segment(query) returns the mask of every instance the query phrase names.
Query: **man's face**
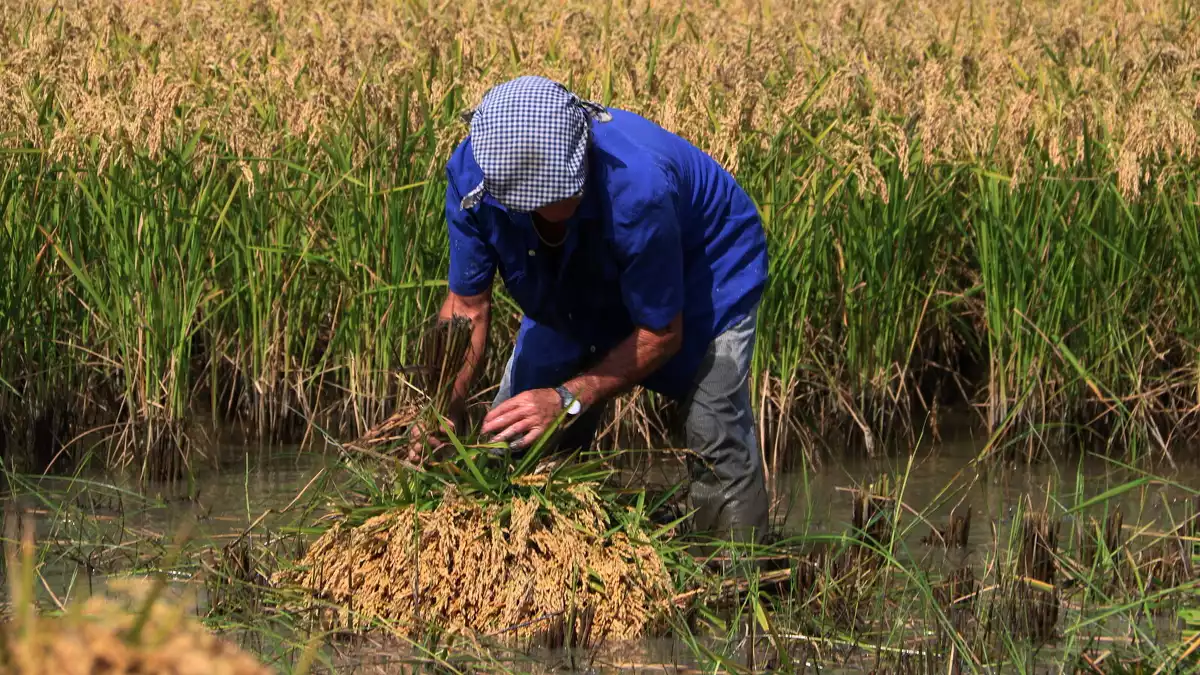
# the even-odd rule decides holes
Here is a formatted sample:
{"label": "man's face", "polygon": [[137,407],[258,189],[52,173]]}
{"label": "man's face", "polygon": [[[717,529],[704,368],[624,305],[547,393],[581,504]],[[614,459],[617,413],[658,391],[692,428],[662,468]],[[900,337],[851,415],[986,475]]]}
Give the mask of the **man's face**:
{"label": "man's face", "polygon": [[559,223],[568,220],[573,214],[581,201],[581,197],[572,197],[552,203],[535,210],[534,214],[546,221],[553,223]]}

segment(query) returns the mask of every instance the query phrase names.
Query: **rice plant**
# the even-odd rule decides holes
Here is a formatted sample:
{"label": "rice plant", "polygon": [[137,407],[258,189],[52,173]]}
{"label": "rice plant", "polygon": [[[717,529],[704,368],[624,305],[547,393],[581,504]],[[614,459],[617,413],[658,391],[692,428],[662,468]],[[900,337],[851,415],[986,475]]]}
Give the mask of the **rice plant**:
{"label": "rice plant", "polygon": [[[436,308],[446,269],[442,164],[465,130],[456,116],[492,84],[525,71],[553,76],[587,96],[641,113],[701,145],[739,178],[761,208],[773,256],[754,379],[772,468],[842,447],[872,452],[906,443],[956,405],[1001,442],[1020,439],[1027,457],[1066,440],[1174,460],[1175,445],[1194,436],[1198,378],[1195,100],[1190,5],[1156,0],[1112,7],[1088,1],[1013,3],[756,2],[461,5],[232,2],[217,6],[46,1],[0,3],[0,238],[0,328],[0,417],[14,448],[46,447],[37,463],[59,471],[80,454],[89,428],[115,437],[102,452],[110,464],[152,476],[184,473],[209,459],[193,423],[204,412],[275,441],[313,440],[317,425],[347,438],[384,419],[404,400],[416,329]],[[612,420],[622,443],[661,444],[659,400],[638,395]],[[520,311],[501,295],[495,355],[510,345]]]}

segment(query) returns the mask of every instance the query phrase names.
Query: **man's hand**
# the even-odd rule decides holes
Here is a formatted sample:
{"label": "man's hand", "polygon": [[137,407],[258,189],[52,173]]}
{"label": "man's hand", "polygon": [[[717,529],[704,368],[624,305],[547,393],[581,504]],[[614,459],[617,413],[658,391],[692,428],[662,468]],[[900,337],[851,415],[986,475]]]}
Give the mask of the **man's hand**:
{"label": "man's hand", "polygon": [[[682,341],[682,315],[677,315],[666,328],[657,331],[639,327],[604,357],[596,367],[566,382],[563,386],[586,407],[592,407],[641,381],[677,352]],[[499,431],[494,440],[505,441],[524,433],[520,447],[527,447],[546,431],[562,411],[562,400],[554,389],[545,388],[527,391],[506,400],[489,412],[484,421],[482,432],[487,434]]]}
{"label": "man's hand", "polygon": [[[437,420],[422,421],[415,422],[409,430],[409,440],[406,460],[419,466],[431,455],[435,454],[450,444],[448,436]],[[460,429],[464,428],[465,411],[457,406],[447,412],[446,423],[452,433],[458,434]],[[426,426],[432,427],[427,430]]]}
{"label": "man's hand", "polygon": [[[461,296],[449,291],[439,313],[439,319],[445,321],[460,317],[468,319],[472,325],[471,345],[467,352],[465,360],[457,374],[446,412],[447,422],[451,430],[465,429],[465,403],[470,385],[484,358],[490,321],[491,289],[475,296]],[[410,428],[408,450],[405,459],[419,465],[430,455],[445,447],[449,441],[440,425],[434,423],[433,428],[426,429],[427,424],[419,423]]]}
{"label": "man's hand", "polygon": [[521,436],[518,447],[528,447],[553,424],[562,411],[562,402],[556,390],[547,388],[526,391],[504,401],[490,411],[485,418],[482,429],[483,434],[497,433],[492,440],[510,442],[514,437]]}
{"label": "man's hand", "polygon": [[461,412],[467,398],[470,385],[485,356],[487,339],[490,324],[491,294],[490,290],[475,296],[461,296],[449,291],[439,311],[439,321],[449,321],[457,317],[469,320],[472,326],[471,343],[453,386],[448,414],[453,415]]}
{"label": "man's hand", "polygon": [[427,431],[424,422],[415,422],[409,431],[409,441],[405,460],[419,466],[423,464],[427,455],[434,453],[445,445],[445,440],[439,430],[433,431]]}

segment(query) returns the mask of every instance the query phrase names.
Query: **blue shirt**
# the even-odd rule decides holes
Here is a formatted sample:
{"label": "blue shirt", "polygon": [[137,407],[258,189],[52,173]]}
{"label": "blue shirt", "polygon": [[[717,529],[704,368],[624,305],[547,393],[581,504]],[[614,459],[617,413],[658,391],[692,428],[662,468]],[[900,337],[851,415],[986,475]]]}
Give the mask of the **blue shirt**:
{"label": "blue shirt", "polygon": [[641,385],[677,399],[688,394],[712,338],[746,315],[759,302],[767,281],[767,244],[759,216],[751,199],[716,161],[686,140],[631,112],[610,108],[611,122],[592,121],[593,142],[589,149],[587,182],[581,204],[566,225],[567,237],[558,248],[541,242],[530,215],[508,211],[488,195],[472,209],[461,209],[461,197],[481,182],[482,173],[472,156],[469,136],[456,149],[447,163],[446,215],[449,232],[449,289],[459,295],[477,295],[490,287],[498,270],[506,289],[524,313],[512,373],[513,393],[561,384],[592,365],[639,326],[661,330],[682,311],[682,345],[678,353]]}

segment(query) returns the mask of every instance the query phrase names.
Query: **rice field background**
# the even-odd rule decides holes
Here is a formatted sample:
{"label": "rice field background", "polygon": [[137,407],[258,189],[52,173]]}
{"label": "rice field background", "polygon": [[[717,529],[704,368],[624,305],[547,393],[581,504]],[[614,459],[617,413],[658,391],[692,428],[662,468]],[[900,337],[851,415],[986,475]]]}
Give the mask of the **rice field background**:
{"label": "rice field background", "polygon": [[[277,672],[663,671],[1195,673],[1200,654],[1196,434],[1200,430],[1200,45],[1195,5],[1187,1],[881,2],[880,0],[535,3],[401,0],[271,2],[0,0],[0,473],[8,544],[24,541],[25,564],[6,556],[0,672],[54,647],[30,639],[22,602],[35,595],[42,614],[64,613],[125,575],[152,579],[152,595],[195,601],[197,618]],[[664,534],[659,496],[637,495],[634,477],[603,486],[600,511],[625,535],[647,531],[671,578],[662,642],[644,638],[597,657],[592,622],[565,609],[528,642],[507,646],[445,633],[414,601],[415,635],[378,625],[369,637],[320,627],[319,614],[356,617],[357,586],[337,587],[347,600],[301,611],[269,579],[287,578],[307,550],[332,521],[366,523],[383,511],[493,513],[501,524],[519,506],[529,542],[555,539],[537,528],[558,479],[599,480],[588,462],[551,471],[553,481],[525,484],[513,469],[469,444],[425,473],[342,445],[421,396],[413,392],[421,335],[445,293],[444,161],[467,129],[457,119],[488,87],[519,74],[539,72],[568,84],[585,97],[638,112],[697,143],[737,175],[763,213],[771,248],[771,283],[761,313],[755,396],[780,531],[769,547],[718,549],[717,560],[689,556]],[[621,399],[598,448],[625,471],[651,471],[638,447],[672,448],[673,406],[640,393]],[[461,522],[429,520],[450,539],[375,549],[368,533],[351,539],[383,559],[376,591],[395,598],[409,567],[404,551],[421,550],[427,563],[455,553]],[[485,386],[497,379],[520,310],[502,296]],[[101,635],[94,644],[138,655],[138,632]],[[435,589],[455,608],[478,600],[455,595],[449,566]],[[498,556],[516,540],[506,526],[486,530]],[[135,602],[118,624],[142,625],[153,602]],[[338,544],[308,549],[309,559],[338,554]],[[309,585],[342,584],[342,577],[312,574]]]}
{"label": "rice field background", "polygon": [[[167,471],[202,460],[192,422],[213,414],[266,438],[313,438],[319,428],[352,435],[384,417],[406,390],[399,382],[415,331],[444,293],[443,162],[465,130],[455,116],[499,80],[530,71],[556,77],[591,98],[642,113],[699,144],[737,174],[764,213],[773,258],[755,380],[771,466],[805,455],[907,442],[957,409],[1025,455],[1066,440],[1161,457],[1194,435],[1200,395],[1200,236],[1197,232],[1196,131],[1200,108],[1195,10],[1190,2],[672,2],[150,2],[13,2],[0,6],[0,417],[9,454],[33,446],[41,466],[95,451],[110,465]],[[671,409],[639,394],[614,413],[610,438],[654,444]],[[494,343],[502,351],[511,338],[517,310],[509,304]]]}

